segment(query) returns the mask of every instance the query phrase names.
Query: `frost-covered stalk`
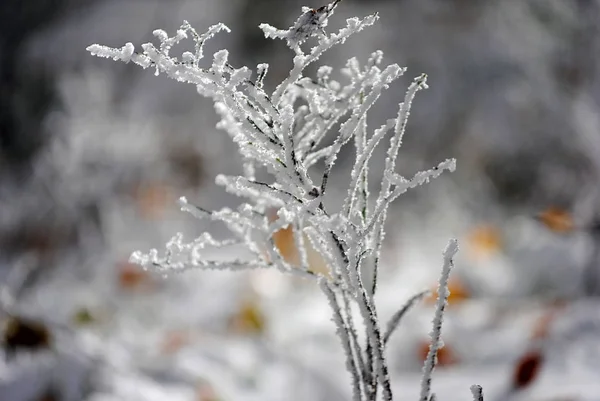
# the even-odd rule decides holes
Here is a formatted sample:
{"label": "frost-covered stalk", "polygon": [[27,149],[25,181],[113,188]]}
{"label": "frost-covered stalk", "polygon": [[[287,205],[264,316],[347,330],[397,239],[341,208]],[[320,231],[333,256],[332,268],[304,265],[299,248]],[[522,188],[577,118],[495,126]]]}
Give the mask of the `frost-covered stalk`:
{"label": "frost-covered stalk", "polygon": [[[227,191],[247,200],[236,209],[206,210],[180,198],[181,209],[198,218],[222,222],[230,231],[232,238],[219,240],[206,233],[188,242],[179,233],[169,241],[163,255],[154,249],[147,253],[134,252],[131,258],[134,263],[165,273],[193,268],[231,269],[275,268],[286,273],[297,274],[317,281],[332,306],[334,320],[347,360],[346,366],[352,377],[353,400],[375,401],[380,393],[386,401],[393,399],[385,348],[386,343],[405,311],[424,294],[419,295],[393,317],[385,332],[381,326],[375,300],[376,276],[384,234],[384,225],[390,204],[403,193],[455,168],[455,160],[447,160],[410,178],[404,178],[395,172],[396,161],[415,94],[428,86],[425,74],[416,78],[410,86],[396,116],[372,132],[367,125],[367,114],[382,92],[406,71],[395,64],[382,67],[383,53],[376,50],[363,65],[355,58],[350,59],[341,71],[348,81],[344,84],[331,79],[332,67],[320,66],[314,79],[303,75],[307,66],[317,61],[322,54],[378,20],[377,14],[346,20],[346,26],[335,33],[328,34],[324,29],[340,0],[316,9],[304,8],[302,14],[291,28],[282,31],[266,24],[259,25],[267,38],[283,39],[294,52],[293,66],[288,76],[269,93],[263,83],[268,70],[268,64],[258,64],[255,74],[249,67],[236,68],[229,63],[227,49],[214,53],[213,60],[202,67],[204,42],[220,31],[230,31],[224,24],[213,25],[206,33],[198,34],[186,21],[172,38],[161,30],[153,31],[161,45],[144,44],[138,53],[130,42],[121,48],[92,45],[87,48],[93,55],[134,63],[177,80],[195,85],[199,94],[213,99],[216,111],[221,117],[218,128],[225,130],[237,145],[243,159],[244,173],[238,176],[219,175],[215,181]],[[340,210],[327,210],[324,205],[330,174],[340,151],[349,142],[356,147],[356,158],[351,174],[351,183]],[[391,137],[379,193],[374,202],[369,199],[368,166],[374,151],[391,130]],[[273,234],[290,226],[301,257],[298,266],[286,261],[275,245]],[[243,246],[248,252],[248,258],[229,260],[209,260],[204,250]],[[322,256],[330,268],[326,275],[311,271],[304,248],[305,237]],[[351,309],[352,302],[357,304],[367,336],[366,344],[360,345]],[[169,55],[171,48],[189,35],[195,42],[194,52],[183,52],[180,58]],[[435,362],[435,354],[439,341],[439,326],[424,373],[427,384]],[[271,180],[258,181],[255,176],[256,168],[263,168],[271,174]],[[322,162],[324,168],[321,176],[309,175],[308,168]],[[324,138],[333,132],[336,138],[330,146],[320,146]],[[315,40],[315,46],[307,52],[301,46],[308,40]],[[446,251],[446,266],[451,263],[453,247]],[[436,312],[436,325],[441,323],[443,305]],[[364,282],[365,272],[373,272],[373,279]],[[449,268],[445,268],[441,278],[445,284]],[[277,211],[277,219],[269,218],[271,209]]]}
{"label": "frost-covered stalk", "polygon": [[431,393],[431,381],[433,371],[437,362],[437,351],[444,346],[441,337],[441,332],[443,320],[443,316],[448,300],[450,293],[448,286],[450,272],[454,264],[453,259],[458,250],[458,248],[456,240],[451,240],[443,254],[444,260],[442,271],[439,280],[437,301],[432,330],[430,334],[431,340],[428,353],[425,360],[423,370],[423,375],[421,384],[420,401],[429,401],[437,397]]}

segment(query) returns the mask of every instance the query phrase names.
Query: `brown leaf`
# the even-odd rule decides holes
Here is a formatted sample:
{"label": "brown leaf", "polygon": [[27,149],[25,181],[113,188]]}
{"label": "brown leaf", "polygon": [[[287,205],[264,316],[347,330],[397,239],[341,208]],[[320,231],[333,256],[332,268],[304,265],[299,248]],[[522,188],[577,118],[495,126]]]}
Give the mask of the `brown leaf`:
{"label": "brown leaf", "polygon": [[46,349],[50,348],[52,340],[52,335],[49,328],[43,322],[29,319],[22,318],[17,316],[9,316],[3,323],[2,342],[8,353],[13,353],[21,349],[34,350]]}
{"label": "brown leaf", "polygon": [[518,361],[514,369],[512,387],[517,390],[524,388],[530,385],[538,376],[544,360],[542,353],[538,350],[532,350],[525,353]]}
{"label": "brown leaf", "polygon": [[138,265],[128,262],[122,262],[117,265],[118,283],[122,289],[133,290],[137,290],[150,287],[151,281],[149,274]]}

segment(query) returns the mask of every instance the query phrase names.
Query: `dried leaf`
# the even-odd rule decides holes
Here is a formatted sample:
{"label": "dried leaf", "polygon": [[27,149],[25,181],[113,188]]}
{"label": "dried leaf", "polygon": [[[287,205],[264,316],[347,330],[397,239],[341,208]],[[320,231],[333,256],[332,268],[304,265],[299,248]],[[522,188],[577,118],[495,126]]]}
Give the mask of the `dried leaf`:
{"label": "dried leaf", "polygon": [[474,228],[468,235],[467,240],[469,255],[476,259],[486,258],[500,251],[502,247],[502,240],[500,231],[497,227],[490,225],[482,225]]}
{"label": "dried leaf", "polygon": [[522,389],[528,386],[537,378],[543,362],[543,354],[538,350],[532,350],[524,354],[517,362],[513,375],[513,381],[512,385],[514,390]]}
{"label": "dried leaf", "polygon": [[[286,262],[290,263],[291,265],[298,266],[300,265],[300,254],[296,246],[293,229],[289,225],[288,227],[281,229],[272,235],[276,246]],[[309,270],[318,273],[325,275],[329,275],[329,270],[323,258],[311,245],[309,239],[305,237],[304,242],[307,254]]]}
{"label": "dried leaf", "polygon": [[299,253],[295,245],[293,230],[290,225],[288,227],[281,229],[275,233],[274,233],[273,237],[276,246],[285,260],[289,263],[293,265],[299,265],[300,261]]}
{"label": "dried leaf", "polygon": [[[330,277],[330,271],[328,266],[321,254],[316,251],[309,245],[308,248],[307,253],[309,265],[309,270],[316,273],[319,273],[327,277]],[[305,239],[305,244],[309,244],[311,242],[307,239]]]}
{"label": "dried leaf", "polygon": [[46,349],[50,348],[52,340],[52,335],[48,327],[42,322],[23,318],[16,316],[10,316],[5,320],[2,335],[2,341],[7,353],[13,353],[21,349],[34,350]]}
{"label": "dried leaf", "polygon": [[[439,367],[450,366],[458,363],[458,359],[454,353],[449,346],[445,344],[444,346],[438,349],[437,356],[437,362],[436,366]],[[419,361],[425,360],[428,354],[430,345],[429,339],[428,339],[421,342],[418,347],[418,355]]]}
{"label": "dried leaf", "polygon": [[[470,298],[470,293],[461,280],[455,277],[450,277],[448,285],[448,289],[450,293],[448,297],[448,302],[449,306],[456,305],[462,301]],[[433,285],[430,292],[432,294],[426,298],[424,302],[428,305],[432,305],[436,303],[437,297],[437,283],[434,287]]]}
{"label": "dried leaf", "polygon": [[555,207],[550,207],[538,215],[537,219],[549,229],[555,232],[562,233],[572,232],[575,227],[573,219],[570,213],[566,210]]}
{"label": "dried leaf", "polygon": [[240,306],[238,311],[230,318],[230,329],[239,334],[260,334],[265,331],[266,319],[257,301],[253,300],[245,300]]}
{"label": "dried leaf", "polygon": [[121,288],[129,290],[135,290],[143,288],[148,288],[150,281],[150,275],[139,266],[135,264],[127,262],[117,264],[118,276],[118,283]]}
{"label": "dried leaf", "polygon": [[134,189],[134,198],[141,216],[147,219],[156,219],[162,217],[168,205],[172,203],[173,197],[170,192],[169,188],[165,185],[160,183],[149,183],[145,184],[141,184]]}

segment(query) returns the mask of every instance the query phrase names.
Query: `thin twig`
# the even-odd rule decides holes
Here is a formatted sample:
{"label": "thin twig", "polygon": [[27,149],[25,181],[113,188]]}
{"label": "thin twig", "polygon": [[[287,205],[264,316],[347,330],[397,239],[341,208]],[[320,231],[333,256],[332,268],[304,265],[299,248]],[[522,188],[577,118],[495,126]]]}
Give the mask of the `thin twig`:
{"label": "thin twig", "polygon": [[400,310],[394,314],[388,323],[387,329],[385,333],[383,339],[385,345],[391,336],[398,326],[403,316],[418,302],[431,293],[428,289],[417,294],[410,298]]}

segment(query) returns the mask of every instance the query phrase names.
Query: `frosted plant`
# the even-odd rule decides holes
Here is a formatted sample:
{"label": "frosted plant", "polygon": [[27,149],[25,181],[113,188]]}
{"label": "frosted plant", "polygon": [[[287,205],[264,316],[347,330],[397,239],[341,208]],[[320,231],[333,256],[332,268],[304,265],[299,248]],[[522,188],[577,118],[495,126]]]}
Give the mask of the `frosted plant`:
{"label": "frosted plant", "polygon": [[[320,287],[330,303],[337,331],[346,355],[346,366],[351,375],[354,401],[376,400],[379,394],[386,400],[393,399],[386,355],[386,343],[404,312],[396,313],[383,333],[376,306],[377,277],[387,212],[392,202],[405,192],[455,168],[455,160],[446,160],[431,169],[406,178],[395,172],[396,161],[413,100],[418,91],[427,88],[426,75],[417,76],[409,87],[396,115],[371,132],[366,125],[367,113],[386,88],[406,71],[395,64],[382,67],[383,53],[375,51],[363,65],[353,57],[340,72],[349,80],[344,86],[330,78],[332,67],[319,67],[315,78],[303,76],[305,69],[329,49],[376,22],[379,15],[347,19],[345,27],[332,34],[325,33],[327,22],[340,0],[317,9],[304,8],[303,13],[290,29],[280,30],[266,24],[259,25],[267,38],[283,39],[295,53],[291,72],[270,94],[262,84],[269,68],[267,64],[258,64],[255,73],[247,67],[236,68],[228,62],[228,50],[216,51],[210,67],[201,66],[204,42],[221,31],[230,31],[224,24],[216,24],[200,35],[186,21],[172,38],[163,30],[153,31],[161,45],[144,44],[138,53],[130,42],[121,48],[92,45],[87,48],[93,55],[134,63],[177,80],[195,85],[199,94],[213,99],[220,121],[217,128],[225,130],[238,146],[244,164],[243,175],[235,176],[218,175],[215,181],[227,191],[247,200],[235,210],[226,208],[212,212],[181,198],[180,209],[198,218],[221,222],[230,230],[231,238],[219,240],[206,233],[188,242],[178,233],[167,243],[164,255],[153,249],[148,253],[134,252],[131,258],[133,262],[164,274],[193,268],[234,269],[276,268],[283,272],[313,279]],[[444,263],[429,355],[425,362],[420,400],[432,400],[430,385],[440,339],[442,317],[448,294],[447,281],[457,245],[452,240],[444,253]],[[325,205],[329,177],[339,152],[349,141],[355,145],[356,153],[349,188],[339,210],[328,210]],[[391,136],[379,193],[371,196],[367,180],[369,162],[376,147],[390,131]],[[300,256],[297,266],[286,260],[276,247],[273,234],[291,226]],[[330,269],[324,274],[310,270],[305,244],[307,240],[321,254]],[[249,257],[229,260],[208,259],[207,252],[235,246],[245,248]],[[193,52],[185,52],[178,58],[170,55],[171,48],[190,35],[196,45]],[[358,306],[366,334],[364,344],[359,341],[358,328],[351,311],[354,304]],[[256,168],[265,168],[272,178],[269,182],[256,180]],[[337,136],[331,145],[322,146],[323,139],[335,129]],[[309,168],[319,163],[324,163],[323,174],[309,174]],[[316,45],[306,53],[300,46],[309,39],[316,39]],[[269,210],[277,210],[277,219],[269,218]],[[421,295],[409,302],[415,303]]]}

